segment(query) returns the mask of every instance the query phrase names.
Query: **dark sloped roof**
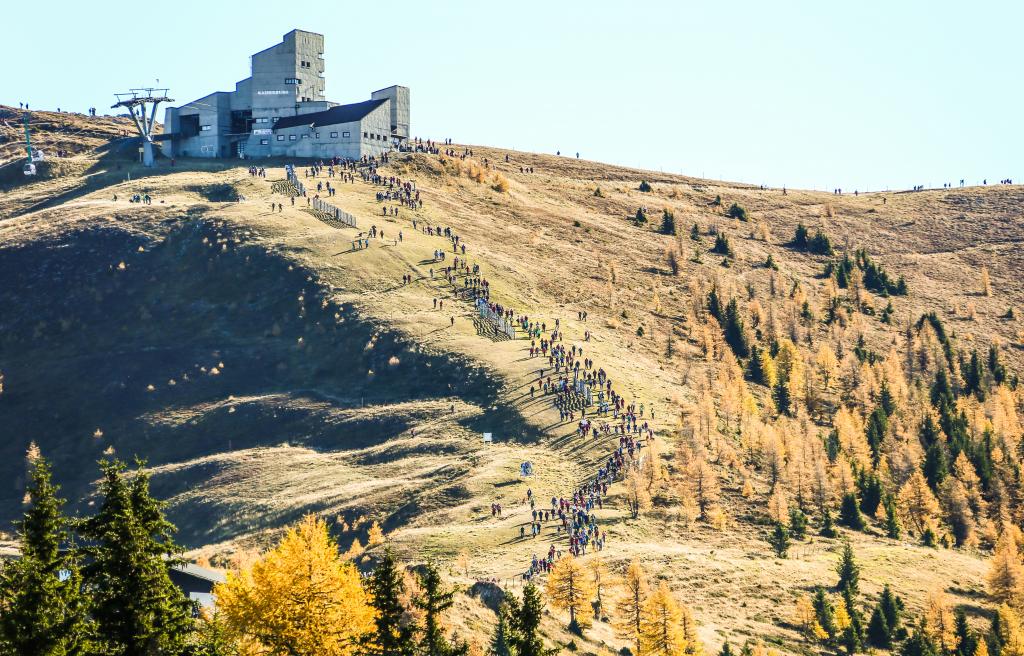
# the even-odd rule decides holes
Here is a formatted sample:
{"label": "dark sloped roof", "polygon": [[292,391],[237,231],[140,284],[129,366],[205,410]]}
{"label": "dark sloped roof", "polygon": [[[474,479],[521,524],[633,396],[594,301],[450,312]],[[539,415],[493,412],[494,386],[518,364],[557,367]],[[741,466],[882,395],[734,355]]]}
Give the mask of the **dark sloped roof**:
{"label": "dark sloped roof", "polygon": [[389,99],[376,99],[352,104],[335,106],[324,111],[280,118],[273,126],[275,130],[306,125],[323,126],[358,121],[383,104]]}

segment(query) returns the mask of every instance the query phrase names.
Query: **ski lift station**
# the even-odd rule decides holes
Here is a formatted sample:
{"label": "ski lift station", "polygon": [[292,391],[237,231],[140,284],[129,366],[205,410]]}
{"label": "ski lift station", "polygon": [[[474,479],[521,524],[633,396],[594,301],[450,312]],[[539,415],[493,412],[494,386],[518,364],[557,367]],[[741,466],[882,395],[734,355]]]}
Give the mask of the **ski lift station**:
{"label": "ski lift station", "polygon": [[238,82],[233,92],[216,92],[189,103],[166,109],[163,134],[154,136],[167,157],[239,157],[254,158],[276,156],[323,158],[337,157],[354,159],[382,154],[405,143],[409,137],[410,105],[408,87],[390,86],[371,93],[370,99],[352,104],[338,104],[325,99],[324,35],[294,29],[283,36],[283,41],[251,56],[251,76]]}

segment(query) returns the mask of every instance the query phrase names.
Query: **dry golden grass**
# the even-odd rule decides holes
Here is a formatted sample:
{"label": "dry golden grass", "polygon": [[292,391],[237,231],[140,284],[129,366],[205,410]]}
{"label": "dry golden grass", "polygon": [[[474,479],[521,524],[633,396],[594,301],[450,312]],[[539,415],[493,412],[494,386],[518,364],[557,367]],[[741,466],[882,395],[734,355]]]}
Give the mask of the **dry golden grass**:
{"label": "dry golden grass", "polygon": [[[121,182],[58,207],[0,221],[0,245],[8,246],[86,227],[117,225],[157,233],[156,224],[188,212],[209,213],[187,189],[194,184],[230,183],[242,190],[248,201],[216,208],[217,215],[236,230],[253,231],[264,247],[314,271],[335,297],[428,348],[467,356],[487,367],[545,439],[538,443],[485,446],[463,425],[480,411],[460,404],[454,417],[445,417],[446,404],[422,408],[382,407],[366,411],[411,418],[417,435],[406,432],[384,444],[342,454],[284,445],[219,453],[157,469],[157,478],[178,467],[213,472],[198,486],[170,497],[171,507],[202,503],[216,508],[222,522],[200,554],[230,554],[272,538],[280,525],[312,505],[354,524],[383,520],[413,496],[424,503],[447,468],[459,468],[463,497],[426,503],[419,516],[388,529],[389,540],[410,560],[459,561],[454,578],[469,585],[475,577],[510,581],[548,541],[518,539],[518,525],[527,519],[526,486],[542,497],[564,494],[606,456],[610,446],[581,443],[551,410],[522,399],[537,364],[523,356],[523,343],[492,342],[475,334],[468,308],[446,299],[457,319],[429,310],[430,299],[445,293],[421,264],[442,242],[412,229],[411,219],[454,227],[492,285],[493,298],[549,325],[560,318],[568,343],[579,343],[627,394],[658,408],[658,434],[672,442],[700,387],[714,384],[713,369],[724,356],[719,331],[692,322],[695,288],[705,293],[713,279],[740,296],[752,319],[806,335],[798,323],[782,326],[786,315],[768,306],[787,307],[793,279],[819,314],[827,292],[818,276],[823,261],[785,248],[798,222],[822,227],[837,244],[864,247],[893,274],[906,276],[911,296],[892,299],[898,321],[891,327],[856,314],[848,329],[836,328],[850,343],[863,331],[870,347],[886,353],[907,321],[936,308],[951,324],[969,316],[975,343],[1023,343],[1024,335],[1017,320],[998,317],[1024,300],[1019,210],[1024,196],[1020,186],[844,196],[788,189],[787,194],[743,185],[641,171],[566,158],[515,152],[506,166],[502,150],[473,146],[475,155],[496,164],[487,172],[478,162],[418,155],[397,157],[392,168],[417,181],[426,205],[422,211],[383,222],[370,185],[340,185],[335,203],[360,219],[406,235],[402,248],[376,248],[339,257],[355,231],[335,230],[288,206],[279,215],[263,213],[281,169],[271,169],[267,182],[252,181],[240,166],[217,172],[191,169],[187,162],[142,182]],[[763,514],[768,500],[762,470],[722,480],[722,500],[704,521],[685,522],[686,510],[669,503],[634,521],[617,500],[602,515],[611,536],[603,557],[615,570],[639,556],[693,609],[709,648],[755,636],[777,640],[791,652],[805,648],[787,625],[796,599],[814,585],[833,583],[838,542],[815,537],[795,547],[787,560],[774,559],[752,514]],[[971,551],[933,550],[872,535],[849,533],[861,564],[864,593],[874,595],[888,582],[919,612],[930,589],[943,586],[961,603],[979,604],[984,561]],[[758,219],[753,239],[729,230],[738,259],[728,270],[708,250],[712,240],[691,241],[688,227],[695,222],[712,234],[731,225],[711,203],[718,195],[726,207],[736,201]],[[636,212],[639,180],[650,182],[659,201],[679,218],[680,239],[635,226],[625,218]],[[477,602],[461,598],[456,620],[463,634],[483,642],[494,616]],[[24,207],[29,196],[60,192],[60,180],[16,189],[0,201],[0,210]],[[606,623],[596,622],[585,645],[593,652],[616,650],[625,644]],[[109,202],[113,192],[123,197],[142,186],[167,204],[141,209]],[[209,414],[210,407],[166,409],[153,421],[190,422]],[[985,265],[1000,297],[978,296],[978,270]],[[686,329],[671,361],[664,355],[667,329]],[[564,617],[545,618],[548,635],[565,645]],[[534,480],[520,480],[515,471],[528,458],[538,467]],[[397,288],[394,282],[411,268],[425,280]],[[678,249],[677,276],[666,276],[666,254]],[[506,518],[494,521],[487,510],[492,500],[504,503]],[[241,538],[221,538],[227,525],[249,527]],[[1006,349],[1007,360],[1020,369],[1020,349]],[[782,273],[760,266],[770,254]],[[970,303],[975,308],[955,313],[942,309]],[[269,334],[282,331],[274,318],[267,322]],[[577,308],[590,313],[586,323],[577,320]],[[584,329],[594,333],[591,343],[581,342]],[[519,166],[535,167],[535,174],[519,174]],[[869,303],[886,305],[864,292]]]}

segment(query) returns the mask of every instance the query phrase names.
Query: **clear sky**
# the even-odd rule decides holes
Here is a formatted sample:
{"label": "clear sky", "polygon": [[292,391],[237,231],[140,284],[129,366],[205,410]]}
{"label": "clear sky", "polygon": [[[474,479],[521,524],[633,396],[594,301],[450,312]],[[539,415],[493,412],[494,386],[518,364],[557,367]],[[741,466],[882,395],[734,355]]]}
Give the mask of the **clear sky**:
{"label": "clear sky", "polygon": [[3,13],[9,22],[0,46],[0,102],[11,106],[27,100],[34,108],[107,111],[115,91],[160,82],[181,103],[217,90],[233,90],[234,82],[248,75],[249,55],[275,43],[295,27],[325,34],[327,98],[340,102],[367,100],[370,91],[396,83],[411,87],[412,131],[417,136],[553,153],[701,176],[804,188],[878,189],[1011,178],[1024,181],[1024,2],[947,1],[681,2],[532,1],[494,2],[392,1],[239,2],[214,0],[141,3],[61,0],[53,3],[15,3]]}

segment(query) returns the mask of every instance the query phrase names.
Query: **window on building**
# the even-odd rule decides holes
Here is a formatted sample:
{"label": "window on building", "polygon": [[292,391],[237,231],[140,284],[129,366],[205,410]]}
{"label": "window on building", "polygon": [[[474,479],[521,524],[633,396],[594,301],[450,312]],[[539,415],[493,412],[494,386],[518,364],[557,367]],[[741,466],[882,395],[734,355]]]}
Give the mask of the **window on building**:
{"label": "window on building", "polygon": [[304,133],[304,134],[301,135],[302,140],[303,139],[307,139],[309,138],[309,134]]}
{"label": "window on building", "polygon": [[277,141],[284,141],[284,135],[277,135]]}
{"label": "window on building", "polygon": [[351,134],[349,131],[344,131],[342,134],[343,138],[350,138]]}
{"label": "window on building", "polygon": [[260,142],[261,145],[267,145],[269,144],[269,140],[267,139],[261,139]]}
{"label": "window on building", "polygon": [[210,125],[202,125],[200,128],[201,131],[210,131],[212,128],[212,126]]}
{"label": "window on building", "polygon": [[288,85],[300,85],[301,81],[297,78],[286,78],[285,80],[285,84]]}
{"label": "window on building", "polygon": [[296,135],[293,134],[288,136],[289,141],[293,141],[296,140]]}
{"label": "window on building", "polygon": [[276,124],[276,123],[279,119],[279,117],[273,117],[272,120],[272,122]]}
{"label": "window on building", "polygon": [[319,132],[315,133],[315,139],[320,139],[320,133]]}
{"label": "window on building", "polygon": [[338,132],[334,131],[333,130],[330,134],[330,137],[333,138],[337,138],[338,136]]}
{"label": "window on building", "polygon": [[269,118],[265,117],[255,118],[255,122],[260,124],[264,124],[269,122],[270,120]]}
{"label": "window on building", "polygon": [[364,132],[363,134],[364,138],[368,138],[368,136],[369,136],[367,132]]}

